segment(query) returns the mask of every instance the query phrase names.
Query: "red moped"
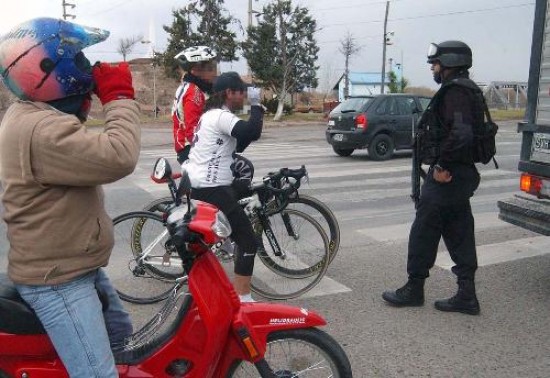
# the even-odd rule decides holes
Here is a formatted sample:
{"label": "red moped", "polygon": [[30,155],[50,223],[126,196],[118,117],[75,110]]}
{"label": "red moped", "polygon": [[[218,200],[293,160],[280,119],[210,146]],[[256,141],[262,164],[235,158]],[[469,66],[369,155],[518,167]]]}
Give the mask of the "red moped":
{"label": "red moped", "polygon": [[[122,344],[113,348],[120,377],[186,377],[190,378],[221,377],[272,377],[280,378],[303,377],[352,377],[351,367],[346,354],[334,339],[316,327],[326,324],[325,320],[313,311],[285,305],[266,303],[241,303],[225,272],[211,250],[211,246],[230,235],[231,229],[226,217],[215,207],[203,202],[189,200],[189,178],[184,173],[178,188],[172,178],[171,169],[166,159],[160,158],[155,165],[153,176],[168,183],[175,203],[168,210],[167,227],[170,234],[170,241],[182,259],[184,268],[188,276],[188,290],[179,290],[184,283],[176,283],[173,293],[155,317]],[[35,378],[69,377],[37,318],[5,278],[0,281],[0,377]],[[187,204],[181,205],[181,196],[187,194]],[[165,318],[174,318],[167,324]]]}

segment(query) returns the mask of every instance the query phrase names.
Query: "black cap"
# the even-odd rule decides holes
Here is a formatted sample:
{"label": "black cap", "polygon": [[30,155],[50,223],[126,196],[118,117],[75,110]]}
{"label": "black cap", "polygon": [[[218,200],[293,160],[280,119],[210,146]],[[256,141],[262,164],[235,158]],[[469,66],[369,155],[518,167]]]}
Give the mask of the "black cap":
{"label": "black cap", "polygon": [[243,81],[240,76],[237,72],[226,72],[217,77],[214,81],[213,86],[213,91],[214,93],[218,92],[222,92],[226,90],[226,89],[235,90],[235,91],[240,90],[245,91],[247,86]]}

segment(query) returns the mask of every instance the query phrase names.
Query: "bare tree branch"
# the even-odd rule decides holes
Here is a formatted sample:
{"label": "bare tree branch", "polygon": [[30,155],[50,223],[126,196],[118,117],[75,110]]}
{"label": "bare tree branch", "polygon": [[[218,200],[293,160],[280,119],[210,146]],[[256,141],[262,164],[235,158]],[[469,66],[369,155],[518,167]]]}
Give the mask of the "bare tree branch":
{"label": "bare tree branch", "polygon": [[344,55],[345,59],[345,68],[344,77],[345,81],[344,92],[344,98],[347,98],[349,95],[349,64],[352,56],[359,52],[361,49],[361,47],[357,45],[355,39],[352,34],[348,31],[344,40],[340,41],[341,45],[338,50]]}
{"label": "bare tree branch", "polygon": [[135,45],[143,40],[143,36],[141,35],[137,35],[139,36],[134,36],[127,38],[121,38],[119,41],[118,47],[117,48],[117,52],[121,54],[123,58],[123,61],[126,61],[127,55],[131,53]]}

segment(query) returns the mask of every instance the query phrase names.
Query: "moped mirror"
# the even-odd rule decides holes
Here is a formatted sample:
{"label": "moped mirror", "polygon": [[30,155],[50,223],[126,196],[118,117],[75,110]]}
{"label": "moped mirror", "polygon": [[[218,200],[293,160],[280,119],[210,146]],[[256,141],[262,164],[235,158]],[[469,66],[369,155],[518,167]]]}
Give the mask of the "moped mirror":
{"label": "moped mirror", "polygon": [[156,180],[165,180],[171,177],[171,173],[172,174],[170,165],[166,159],[161,157],[162,158],[157,159],[153,169],[153,173],[152,177]]}
{"label": "moped mirror", "polygon": [[191,184],[189,176],[186,170],[184,169],[183,168],[181,179],[180,179],[178,188],[177,193],[177,197],[179,198],[185,193],[189,193],[191,190]]}

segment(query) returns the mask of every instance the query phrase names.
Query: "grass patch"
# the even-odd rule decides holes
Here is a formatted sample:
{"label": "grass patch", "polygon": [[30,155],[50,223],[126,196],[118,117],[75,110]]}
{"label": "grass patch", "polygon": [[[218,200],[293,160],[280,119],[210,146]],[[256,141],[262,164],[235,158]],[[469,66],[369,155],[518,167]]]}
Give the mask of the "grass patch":
{"label": "grass patch", "polygon": [[[281,122],[316,122],[326,124],[327,121],[323,113],[303,113],[295,112],[290,114],[284,114],[281,119]],[[510,109],[506,110],[502,109],[490,109],[491,115],[494,121],[520,120],[524,119],[525,109]],[[155,119],[155,118],[148,116],[142,114],[140,118],[142,123],[156,124],[167,123],[171,123],[171,116],[167,115],[162,115]],[[86,122],[86,126],[93,127],[104,126],[104,119],[93,119]],[[274,114],[266,114],[264,117],[264,122],[268,122],[272,121]],[[249,115],[239,115],[239,119],[248,120]]]}
{"label": "grass patch", "polygon": [[490,112],[493,119],[493,120],[497,121],[516,120],[522,120],[524,117],[525,113],[525,109],[508,109],[506,110],[502,109],[491,109]]}

